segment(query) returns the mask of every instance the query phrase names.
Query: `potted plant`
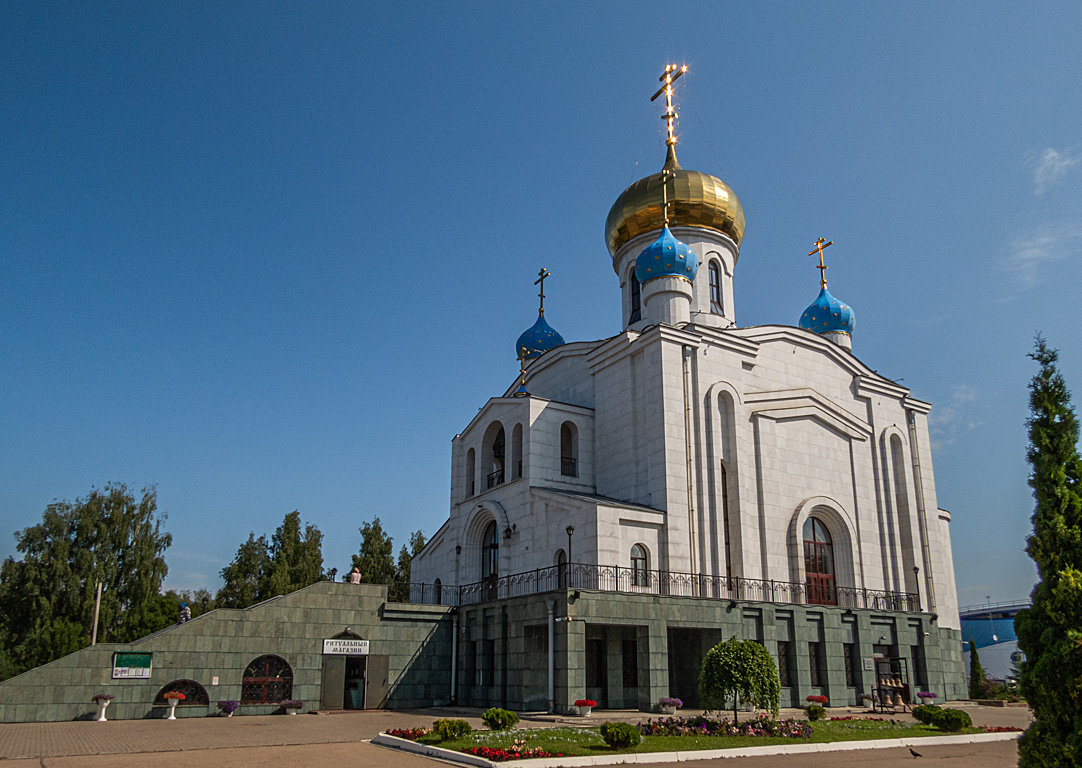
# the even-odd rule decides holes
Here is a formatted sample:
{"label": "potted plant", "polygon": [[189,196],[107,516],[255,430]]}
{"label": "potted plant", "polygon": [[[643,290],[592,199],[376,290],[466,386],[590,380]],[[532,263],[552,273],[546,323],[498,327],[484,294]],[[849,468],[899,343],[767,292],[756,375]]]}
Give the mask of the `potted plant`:
{"label": "potted plant", "polygon": [[227,717],[232,717],[234,713],[239,706],[239,702],[235,700],[222,700],[217,702],[218,709],[221,715]]}
{"label": "potted plant", "polygon": [[169,707],[169,712],[167,720],[176,720],[175,711],[177,704],[185,699],[187,697],[182,692],[176,691],[169,691],[164,694],[164,698],[165,698]]}
{"label": "potted plant", "polygon": [[683,703],[681,699],[674,697],[660,697],[658,704],[659,710],[664,714],[673,715],[678,708],[681,708]]}
{"label": "potted plant", "polygon": [[575,701],[575,705],[578,709],[581,716],[589,716],[593,708],[597,706],[597,702],[595,700],[585,699],[580,699]]}
{"label": "potted plant", "polygon": [[115,698],[111,695],[106,693],[98,693],[93,696],[92,700],[98,707],[96,722],[106,722],[107,720],[105,713],[109,703]]}
{"label": "potted plant", "polygon": [[872,707],[873,698],[872,694],[868,693],[859,693],[858,698],[859,702],[864,706]]}
{"label": "potted plant", "polygon": [[286,714],[295,715],[303,708],[303,701],[290,699],[291,700],[285,700],[280,703],[280,706],[285,710]]}
{"label": "potted plant", "polygon": [[823,695],[813,695],[806,696],[807,705],[805,709],[809,721],[814,721],[822,719],[825,715],[825,707],[828,702],[828,697]]}
{"label": "potted plant", "polygon": [[917,697],[921,700],[921,704],[933,704],[934,700],[938,696],[933,692],[921,691],[917,693]]}

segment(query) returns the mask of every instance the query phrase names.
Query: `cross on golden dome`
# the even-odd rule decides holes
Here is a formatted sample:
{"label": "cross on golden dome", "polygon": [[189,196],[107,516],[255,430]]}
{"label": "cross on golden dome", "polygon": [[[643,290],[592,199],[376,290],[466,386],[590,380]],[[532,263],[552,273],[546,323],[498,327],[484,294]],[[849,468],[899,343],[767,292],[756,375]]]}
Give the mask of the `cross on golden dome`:
{"label": "cross on golden dome", "polygon": [[678,115],[673,106],[672,95],[672,83],[687,71],[687,65],[668,64],[659,79],[664,85],[650,98],[651,102],[655,101],[663,92],[666,97],[666,109],[662,117],[667,123],[667,135],[666,142],[667,146],[674,146],[677,141],[674,131],[674,122]]}
{"label": "cross on golden dome", "polygon": [[826,247],[833,245],[833,241],[826,241],[821,237],[814,242],[815,249],[807,254],[814,255],[818,254],[819,259],[819,263],[817,267],[821,273],[821,287],[826,289],[827,283],[825,276],[825,272],[828,267],[824,264],[823,251]]}

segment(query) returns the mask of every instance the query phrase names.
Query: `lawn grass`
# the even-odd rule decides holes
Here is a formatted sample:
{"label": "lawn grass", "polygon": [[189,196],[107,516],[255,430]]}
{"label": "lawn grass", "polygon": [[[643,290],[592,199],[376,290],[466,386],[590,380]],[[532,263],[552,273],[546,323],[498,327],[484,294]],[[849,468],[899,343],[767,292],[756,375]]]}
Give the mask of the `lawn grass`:
{"label": "lawn grass", "polygon": [[[946,735],[932,726],[900,721],[852,719],[837,721],[823,721],[812,723],[813,732],[810,739],[770,736],[646,736],[638,746],[617,752],[623,753],[684,751],[816,742],[830,742]],[[421,738],[419,742],[454,750],[475,747],[508,748],[517,740],[526,748],[539,748],[551,753],[574,756],[614,753],[604,742],[599,733],[600,721],[597,726],[588,728],[566,727],[539,729],[515,729],[507,731],[476,731],[454,741],[441,742],[431,734]],[[968,728],[959,733],[979,733],[980,729]]]}

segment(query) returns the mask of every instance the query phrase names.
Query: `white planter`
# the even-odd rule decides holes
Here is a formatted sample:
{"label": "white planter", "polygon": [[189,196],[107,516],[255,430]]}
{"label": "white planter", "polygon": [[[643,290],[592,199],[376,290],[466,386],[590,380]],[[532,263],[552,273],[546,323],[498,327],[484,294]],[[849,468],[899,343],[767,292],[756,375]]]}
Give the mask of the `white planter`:
{"label": "white planter", "polygon": [[670,715],[674,715],[676,711],[676,707],[672,705],[660,705],[659,708],[662,714]]}
{"label": "white planter", "polygon": [[172,698],[169,702],[169,713],[166,719],[169,720],[176,720],[175,711],[177,704],[178,700]]}
{"label": "white planter", "polygon": [[592,707],[586,706],[578,706],[580,716],[586,717],[590,716],[592,711]]}
{"label": "white planter", "polygon": [[99,722],[106,722],[107,720],[105,713],[108,706],[110,702],[109,700],[102,700],[98,702],[98,709],[96,721]]}
{"label": "white planter", "polygon": [[298,714],[299,710],[300,709],[294,708],[286,708],[285,710],[287,715],[294,715]]}

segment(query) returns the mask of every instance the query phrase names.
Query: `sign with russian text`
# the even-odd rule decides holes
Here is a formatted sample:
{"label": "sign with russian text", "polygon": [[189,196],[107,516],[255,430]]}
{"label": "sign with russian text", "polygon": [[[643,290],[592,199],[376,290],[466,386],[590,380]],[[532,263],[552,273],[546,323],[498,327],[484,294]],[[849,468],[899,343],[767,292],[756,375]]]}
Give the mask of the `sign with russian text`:
{"label": "sign with russian text", "polygon": [[114,652],[113,657],[112,679],[149,679],[151,675],[152,663],[152,653]]}
{"label": "sign with russian text", "polygon": [[369,640],[339,638],[337,639],[323,639],[323,655],[369,655]]}

